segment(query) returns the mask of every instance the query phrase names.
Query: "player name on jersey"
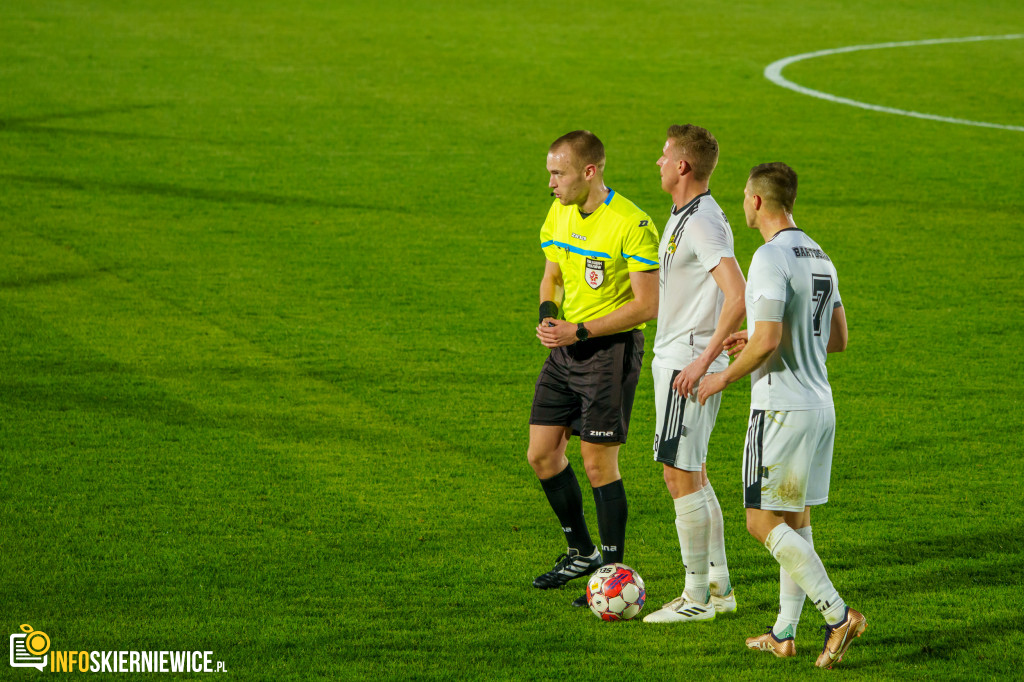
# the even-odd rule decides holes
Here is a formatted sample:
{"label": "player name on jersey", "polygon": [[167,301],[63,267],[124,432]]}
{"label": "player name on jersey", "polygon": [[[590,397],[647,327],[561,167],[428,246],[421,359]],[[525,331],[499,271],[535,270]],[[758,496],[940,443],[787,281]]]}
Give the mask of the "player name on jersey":
{"label": "player name on jersey", "polygon": [[791,248],[797,258],[803,258],[811,257],[830,261],[830,258],[820,248],[812,248],[801,246],[795,246]]}

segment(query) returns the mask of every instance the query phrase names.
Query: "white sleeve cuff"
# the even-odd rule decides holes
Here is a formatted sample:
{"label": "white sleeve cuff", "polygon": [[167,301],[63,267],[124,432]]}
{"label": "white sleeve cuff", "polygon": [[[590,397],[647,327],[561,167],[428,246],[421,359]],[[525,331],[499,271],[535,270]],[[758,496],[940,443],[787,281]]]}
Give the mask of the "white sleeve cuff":
{"label": "white sleeve cuff", "polygon": [[761,296],[753,303],[753,315],[755,322],[760,321],[766,321],[781,322],[784,316],[785,302]]}

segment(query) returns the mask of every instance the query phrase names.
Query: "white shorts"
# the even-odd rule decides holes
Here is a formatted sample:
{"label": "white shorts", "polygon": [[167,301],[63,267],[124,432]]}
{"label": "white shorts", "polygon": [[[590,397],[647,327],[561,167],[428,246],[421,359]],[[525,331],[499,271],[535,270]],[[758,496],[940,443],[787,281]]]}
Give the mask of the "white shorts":
{"label": "white shorts", "polygon": [[709,438],[714,427],[721,403],[721,393],[714,395],[702,407],[694,394],[685,399],[672,389],[672,382],[680,371],[653,365],[652,369],[654,380],[656,411],[656,432],[654,442],[654,460],[687,471],[700,471],[707,457]]}
{"label": "white shorts", "polygon": [[744,507],[776,511],[801,511],[806,507],[827,503],[835,430],[835,413],[833,407],[812,410],[784,411],[752,410],[745,442],[743,467]]}

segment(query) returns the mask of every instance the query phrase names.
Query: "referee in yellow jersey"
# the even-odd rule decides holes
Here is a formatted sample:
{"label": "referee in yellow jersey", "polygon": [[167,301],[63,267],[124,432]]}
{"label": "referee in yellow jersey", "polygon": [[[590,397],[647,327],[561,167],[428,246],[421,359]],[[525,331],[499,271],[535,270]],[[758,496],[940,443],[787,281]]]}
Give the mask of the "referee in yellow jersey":
{"label": "referee in yellow jersey", "polygon": [[[546,159],[554,201],[541,230],[541,245],[547,262],[540,286],[539,340],[551,351],[537,380],[531,413],[528,458],[561,525],[568,547],[552,570],[537,577],[532,584],[539,589],[557,588],[608,563],[622,562],[628,506],[617,462],[619,448],[625,441],[643,355],[645,322],[658,316],[658,235],[648,215],[604,184],[605,151],[602,142],[591,132],[578,130],[562,136],[551,145]],[[601,547],[595,547],[584,518],[581,490],[564,450],[572,434],[580,437],[583,463],[595,498]],[[574,601],[573,606],[586,606],[585,596]]]}

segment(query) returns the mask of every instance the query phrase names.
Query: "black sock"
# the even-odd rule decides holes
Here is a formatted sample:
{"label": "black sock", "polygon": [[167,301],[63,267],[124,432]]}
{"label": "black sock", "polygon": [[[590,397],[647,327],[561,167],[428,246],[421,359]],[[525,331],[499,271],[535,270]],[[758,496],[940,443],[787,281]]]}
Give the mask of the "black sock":
{"label": "black sock", "polygon": [[584,516],[581,489],[570,464],[560,473],[548,479],[540,480],[546,496],[562,527],[568,546],[577,550],[585,556],[592,554],[595,548],[590,536]]}
{"label": "black sock", "polygon": [[620,479],[606,485],[592,489],[597,510],[597,516],[602,548],[602,560],[604,564],[613,563],[622,563],[623,557],[626,525],[628,514],[627,500],[622,480]]}

